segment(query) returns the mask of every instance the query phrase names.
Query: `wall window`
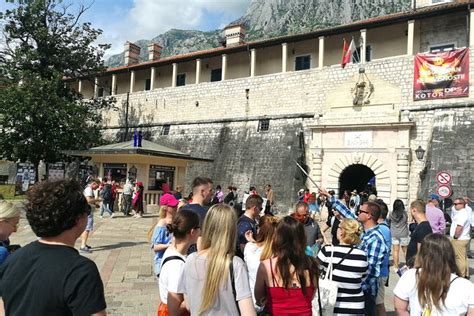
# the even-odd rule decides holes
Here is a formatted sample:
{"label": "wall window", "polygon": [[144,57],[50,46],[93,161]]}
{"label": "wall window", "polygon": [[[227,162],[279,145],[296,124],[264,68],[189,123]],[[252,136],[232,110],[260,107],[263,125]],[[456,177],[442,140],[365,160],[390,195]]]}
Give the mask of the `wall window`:
{"label": "wall window", "polygon": [[160,135],[169,135],[170,129],[170,125],[164,125],[162,128],[161,133],[160,131]]}
{"label": "wall window", "polygon": [[104,88],[103,87],[99,87],[98,92],[98,97],[103,97],[104,95]]}
{"label": "wall window", "polygon": [[145,91],[147,91],[151,89],[151,79],[146,79],[145,82]]}
{"label": "wall window", "polygon": [[299,56],[295,58],[295,71],[310,69],[310,65],[311,61],[310,55],[307,55],[303,56]]}
{"label": "wall window", "polygon": [[269,129],[269,124],[270,120],[268,119],[261,119],[260,121],[259,119],[258,127],[257,131],[259,132],[264,131],[268,131]]}
{"label": "wall window", "polygon": [[125,180],[127,176],[127,164],[113,163],[103,163],[103,168],[104,170],[103,177],[106,178],[120,182]]}
{"label": "wall window", "polygon": [[[360,61],[361,51],[361,47],[359,46],[353,54],[352,57],[352,62],[355,63],[359,63]],[[367,62],[371,61],[372,57],[372,50],[371,45],[367,45],[366,48],[366,62]]]}
{"label": "wall window", "polygon": [[211,72],[211,82],[220,81],[222,80],[222,69],[220,68],[218,69],[212,69]]}
{"label": "wall window", "polygon": [[164,166],[156,165],[150,165],[149,171],[148,190],[162,190],[162,185],[166,182],[170,188],[174,188],[174,179],[175,167]]}
{"label": "wall window", "polygon": [[440,52],[449,51],[455,49],[455,45],[454,43],[451,43],[447,44],[443,44],[430,46],[429,51],[430,49],[430,53],[436,53]]}
{"label": "wall window", "polygon": [[178,74],[176,80],[176,86],[184,86],[186,83],[186,74]]}

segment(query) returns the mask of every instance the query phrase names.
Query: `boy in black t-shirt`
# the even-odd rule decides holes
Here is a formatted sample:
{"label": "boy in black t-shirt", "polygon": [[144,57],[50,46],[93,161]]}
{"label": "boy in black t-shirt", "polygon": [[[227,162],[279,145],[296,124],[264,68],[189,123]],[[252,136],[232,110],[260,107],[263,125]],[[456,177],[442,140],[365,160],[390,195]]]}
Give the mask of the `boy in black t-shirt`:
{"label": "boy in black t-shirt", "polygon": [[30,189],[27,196],[26,217],[34,233],[42,239],[31,243],[15,252],[5,263],[0,266],[0,295],[3,301],[6,315],[33,315],[106,315],[106,305],[103,286],[98,270],[94,262],[80,255],[74,246],[77,239],[85,229],[90,208],[78,182],[70,180],[40,182]]}
{"label": "boy in black t-shirt", "polygon": [[263,207],[263,200],[260,196],[256,195],[252,195],[247,198],[245,205],[246,210],[242,216],[238,219],[237,226],[237,242],[236,255],[243,259],[244,255],[243,256],[245,246],[248,241],[246,235],[247,232],[251,232],[252,238],[255,239],[257,234],[258,222],[259,214]]}
{"label": "boy in black t-shirt", "polygon": [[413,217],[417,223],[415,230],[411,233],[410,240],[408,245],[406,257],[407,264],[411,269],[414,264],[415,257],[423,239],[428,235],[432,233],[432,229],[426,217],[425,212],[425,202],[421,200],[414,200],[410,205],[410,210]]}

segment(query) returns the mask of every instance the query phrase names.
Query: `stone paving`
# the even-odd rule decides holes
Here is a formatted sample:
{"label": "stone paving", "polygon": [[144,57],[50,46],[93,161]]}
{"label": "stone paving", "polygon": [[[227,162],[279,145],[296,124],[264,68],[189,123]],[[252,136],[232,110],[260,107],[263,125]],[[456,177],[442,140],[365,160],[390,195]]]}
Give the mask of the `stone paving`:
{"label": "stone paving", "polygon": [[[159,301],[157,282],[153,274],[152,261],[152,255],[147,238],[147,232],[157,220],[157,214],[152,212],[147,214],[142,218],[126,218],[118,214],[113,218],[99,219],[96,213],[94,231],[88,243],[93,247],[93,253],[85,255],[96,263],[101,275],[104,285],[107,304],[107,314],[112,315],[156,315],[156,311]],[[36,239],[24,217],[21,219],[19,231],[11,236],[12,243],[24,245]],[[398,279],[397,275],[392,272],[390,276],[390,287],[386,289],[386,296],[385,303],[389,315],[393,315],[393,289]],[[473,281],[474,269],[474,260],[470,259],[469,262],[471,270],[471,281]],[[79,240],[75,247],[79,248]]]}

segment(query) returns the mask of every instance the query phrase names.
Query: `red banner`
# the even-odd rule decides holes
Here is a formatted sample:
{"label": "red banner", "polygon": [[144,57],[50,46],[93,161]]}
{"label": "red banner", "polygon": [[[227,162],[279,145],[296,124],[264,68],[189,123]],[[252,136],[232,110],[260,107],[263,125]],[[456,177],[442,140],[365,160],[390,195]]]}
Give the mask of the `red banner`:
{"label": "red banner", "polygon": [[414,101],[437,99],[442,99],[458,97],[469,97],[469,50],[465,48],[446,52],[417,54],[414,60]]}

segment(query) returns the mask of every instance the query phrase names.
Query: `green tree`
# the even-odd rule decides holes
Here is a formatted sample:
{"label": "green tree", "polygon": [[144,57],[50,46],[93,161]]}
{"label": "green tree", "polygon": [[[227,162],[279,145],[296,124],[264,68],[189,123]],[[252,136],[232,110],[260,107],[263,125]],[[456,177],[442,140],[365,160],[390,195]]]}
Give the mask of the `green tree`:
{"label": "green tree", "polygon": [[[80,21],[84,13],[89,8],[82,5],[75,7],[60,0],[9,0],[13,7],[0,14],[5,38],[0,50],[0,68],[1,73],[0,92],[0,157],[12,161],[29,161],[37,167],[41,159],[46,163],[60,161],[63,157],[60,150],[85,149],[102,142],[100,129],[102,120],[101,111],[113,107],[116,100],[112,98],[85,99],[69,86],[73,78],[79,78],[93,82],[96,75],[104,71],[103,54],[111,45],[94,45],[102,31]],[[70,13],[74,9],[78,9],[75,14]]]}

